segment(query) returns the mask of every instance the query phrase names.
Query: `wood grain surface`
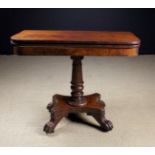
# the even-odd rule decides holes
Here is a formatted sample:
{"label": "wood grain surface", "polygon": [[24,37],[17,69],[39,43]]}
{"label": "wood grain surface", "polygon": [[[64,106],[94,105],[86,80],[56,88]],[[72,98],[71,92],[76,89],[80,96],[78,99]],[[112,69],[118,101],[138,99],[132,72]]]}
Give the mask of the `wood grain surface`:
{"label": "wood grain surface", "polygon": [[140,44],[140,39],[130,32],[118,32],[84,31],[64,31],[44,30],[25,30],[16,34],[11,37],[11,42],[13,45],[15,54],[24,55],[57,55],[80,56],[114,56],[118,55],[127,56],[137,56]]}
{"label": "wood grain surface", "polygon": [[79,44],[109,44],[128,45],[136,45],[140,44],[140,41],[133,33],[129,32],[113,32],[95,31],[63,31],[45,30],[25,30],[11,37],[11,39],[13,42],[20,43],[69,43],[74,44],[72,43]]}
{"label": "wood grain surface", "polygon": [[39,55],[44,55],[48,56],[53,55],[60,56],[58,55],[67,56],[137,56],[138,54],[138,48],[117,48],[113,47],[109,48],[97,47],[74,47],[56,46],[14,46],[14,54],[23,55],[34,55],[32,56]]}

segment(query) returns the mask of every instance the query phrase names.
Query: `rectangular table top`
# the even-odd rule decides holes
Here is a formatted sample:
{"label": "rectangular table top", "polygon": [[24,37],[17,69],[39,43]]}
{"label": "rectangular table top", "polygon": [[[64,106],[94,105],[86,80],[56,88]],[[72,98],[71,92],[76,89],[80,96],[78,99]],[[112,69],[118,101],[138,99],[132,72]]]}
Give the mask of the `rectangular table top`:
{"label": "rectangular table top", "polygon": [[99,56],[120,55],[135,56],[138,54],[138,50],[140,45],[140,39],[132,33],[130,32],[125,32],[91,31],[74,31],[46,30],[24,30],[12,36],[11,39],[12,44],[16,47],[16,52],[17,54],[26,55],[65,55],[80,56],[78,55],[84,56],[88,55],[89,56]]}
{"label": "rectangular table top", "polygon": [[11,40],[16,43],[55,43],[74,44],[97,44],[120,45],[138,45],[140,42],[139,38],[136,37],[133,33],[129,32],[121,32],[95,31],[68,31],[40,30],[25,30],[11,37]]}

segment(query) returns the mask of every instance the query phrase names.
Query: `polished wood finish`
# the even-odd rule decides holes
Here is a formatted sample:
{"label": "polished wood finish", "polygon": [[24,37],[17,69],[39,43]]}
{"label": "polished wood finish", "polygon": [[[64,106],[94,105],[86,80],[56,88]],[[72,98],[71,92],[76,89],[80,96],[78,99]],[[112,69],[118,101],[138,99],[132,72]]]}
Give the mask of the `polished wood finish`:
{"label": "polished wood finish", "polygon": [[140,41],[133,33],[129,32],[115,32],[83,31],[60,31],[40,30],[25,30],[11,37],[11,41],[14,46],[14,49],[15,53],[22,55],[58,55],[81,56],[105,56],[118,55],[131,56],[135,56],[138,54],[138,50],[140,45]]}
{"label": "polished wood finish", "polygon": [[71,96],[67,96],[57,95],[53,96],[53,102],[49,104],[48,104],[47,108],[51,114],[51,118],[49,122],[48,121],[44,127],[44,131],[47,133],[53,133],[56,126],[62,118],[67,116],[72,113],[87,113],[87,115],[92,115],[101,126],[100,130],[101,129],[103,131],[108,131],[112,129],[113,127],[111,121],[107,120],[105,116],[105,109],[104,111],[105,104],[101,99],[100,94],[96,94],[98,93],[86,96],[85,97],[88,103],[81,107],[82,106],[70,106],[72,105],[68,104],[68,101],[70,101]]}
{"label": "polished wood finish", "polygon": [[73,61],[72,74],[71,89],[72,90],[71,95],[70,101],[68,103],[73,106],[81,106],[85,105],[87,101],[86,102],[86,98],[82,95],[84,94],[83,91],[84,86],[83,85],[84,81],[83,83],[82,67],[81,59],[83,59],[83,57],[79,57],[73,56],[75,57],[71,57]]}
{"label": "polished wood finish", "polygon": [[71,88],[71,96],[55,95],[54,94],[52,103],[48,104],[47,109],[49,110],[51,117],[49,121],[49,122],[46,123],[44,127],[44,131],[47,133],[53,133],[56,126],[62,118],[69,115],[69,114],[83,112],[94,117],[100,125],[100,129],[103,131],[108,131],[112,130],[113,126],[112,122],[106,119],[105,116],[105,109],[104,111],[105,104],[102,100],[101,102],[101,97],[98,93],[86,96],[84,96],[83,91],[83,85],[82,66],[81,60],[84,58],[80,56],[79,57],[75,56],[70,58],[73,60]]}
{"label": "polished wood finish", "polygon": [[68,46],[60,45],[49,45],[51,46],[43,45],[31,45],[24,46],[26,45],[21,45],[17,46],[18,45],[14,46],[14,52],[15,54],[24,55],[47,55],[45,56],[53,55],[76,56],[137,56],[139,47],[140,46],[136,47],[113,45],[109,46],[96,46],[90,47],[86,46],[82,47],[80,46],[66,45]]}
{"label": "polished wood finish", "polygon": [[11,37],[11,41],[12,40],[17,43],[38,43],[36,44],[41,43],[55,43],[76,44],[91,44],[91,45],[95,44],[99,44],[104,45],[102,44],[113,45],[139,45],[140,41],[133,33],[129,32],[118,32],[90,31],[61,31],[43,30],[25,30]]}
{"label": "polished wood finish", "polygon": [[68,114],[83,112],[94,117],[99,124],[102,131],[110,131],[113,127],[112,122],[106,119],[105,114],[105,103],[101,100],[101,96],[98,93],[90,95],[85,96],[83,91],[84,87],[83,77],[82,72],[82,60],[84,56],[111,56],[115,55],[130,56],[134,56],[138,55],[139,45],[140,47],[140,41],[133,33],[127,32],[107,32],[85,31],[55,31],[29,30],[25,30],[11,37],[11,42],[13,46],[15,54],[24,55],[66,55],[71,56],[73,63],[72,69],[71,92],[71,96],[55,95],[53,97],[53,101],[49,104],[47,108],[51,114],[49,122],[45,124],[44,129],[45,133],[52,133],[57,125],[63,117],[70,115]]}

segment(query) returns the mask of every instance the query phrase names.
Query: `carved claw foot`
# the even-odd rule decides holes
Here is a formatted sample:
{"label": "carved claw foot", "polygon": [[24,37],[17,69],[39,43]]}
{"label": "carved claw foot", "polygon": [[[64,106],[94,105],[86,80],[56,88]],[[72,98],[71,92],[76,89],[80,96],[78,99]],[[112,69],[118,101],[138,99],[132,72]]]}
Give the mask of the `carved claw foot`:
{"label": "carved claw foot", "polygon": [[100,110],[99,112],[92,116],[96,119],[96,120],[101,126],[101,130],[106,132],[112,130],[113,129],[113,125],[111,121],[106,119],[105,116],[105,111],[104,110]]}
{"label": "carved claw foot", "polygon": [[104,121],[100,122],[101,126],[101,129],[106,132],[107,131],[109,131],[113,129],[113,125],[111,121],[110,120],[106,120],[106,118]]}
{"label": "carved claw foot", "polygon": [[53,103],[49,103],[47,106],[48,111],[50,112],[53,106]]}
{"label": "carved claw foot", "polygon": [[54,130],[59,122],[64,116],[64,114],[62,110],[61,109],[61,105],[59,102],[57,106],[55,100],[54,101],[54,102],[50,103],[47,105],[47,109],[49,110],[50,114],[50,121],[47,123],[45,125],[43,129],[46,133],[53,133],[54,131]]}
{"label": "carved claw foot", "polygon": [[54,123],[53,122],[49,122],[47,123],[46,123],[43,130],[48,134],[49,133],[53,133],[54,131]]}

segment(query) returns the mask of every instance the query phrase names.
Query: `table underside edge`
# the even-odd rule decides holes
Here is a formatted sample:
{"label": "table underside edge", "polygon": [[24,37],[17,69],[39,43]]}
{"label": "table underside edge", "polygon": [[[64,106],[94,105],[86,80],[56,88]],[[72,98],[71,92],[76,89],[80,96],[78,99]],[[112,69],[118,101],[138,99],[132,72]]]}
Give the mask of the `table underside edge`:
{"label": "table underside edge", "polygon": [[138,55],[139,47],[140,46],[127,46],[121,45],[117,46],[111,45],[113,46],[107,45],[109,46],[96,46],[98,47],[88,46],[83,47],[77,46],[56,46],[42,45],[36,46],[38,45],[14,45],[13,48],[13,53],[19,55],[47,55],[66,56],[136,56]]}

